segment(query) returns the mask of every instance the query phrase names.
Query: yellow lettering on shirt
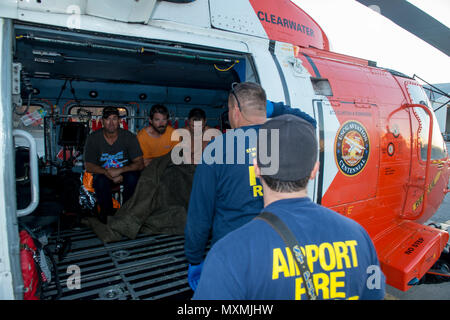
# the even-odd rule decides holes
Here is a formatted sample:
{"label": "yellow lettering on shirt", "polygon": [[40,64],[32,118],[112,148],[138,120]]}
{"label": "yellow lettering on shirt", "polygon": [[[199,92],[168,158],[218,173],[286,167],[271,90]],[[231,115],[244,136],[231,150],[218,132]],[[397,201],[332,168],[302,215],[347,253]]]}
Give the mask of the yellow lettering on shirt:
{"label": "yellow lettering on shirt", "polygon": [[254,171],[254,166],[249,166],[249,180],[250,186],[254,186],[257,185],[256,178],[255,169]]}
{"label": "yellow lettering on shirt", "polygon": [[348,249],[347,245],[343,242],[334,242],[333,245],[335,252],[337,267],[337,269],[343,269],[344,262],[346,268],[351,268],[351,265],[350,258],[348,255]]}
{"label": "yellow lettering on shirt", "polygon": [[260,185],[257,185],[253,186],[253,197],[263,196],[263,187]]}
{"label": "yellow lettering on shirt", "polygon": [[289,269],[289,274],[291,277],[300,275],[299,269],[297,263],[295,263],[294,259],[295,259],[289,247],[285,247],[288,259]]}
{"label": "yellow lettering on shirt", "polygon": [[310,270],[310,272],[314,273],[314,263],[318,261],[319,257],[319,247],[316,245],[306,245],[305,248],[308,266]]}
{"label": "yellow lettering on shirt", "polygon": [[303,278],[300,277],[295,279],[295,300],[301,300],[301,296],[304,294],[306,294],[306,290],[303,285]]}
{"label": "yellow lettering on shirt", "polygon": [[[319,245],[311,244],[304,247],[300,247],[302,252],[306,258],[309,270],[310,270],[317,295],[325,299],[344,299],[355,300],[360,299],[358,295],[346,297],[346,273],[344,270],[358,267],[358,260],[356,248],[358,244],[354,239],[347,241],[337,241],[332,243],[324,242]],[[289,247],[273,249],[273,259],[272,280],[276,280],[282,277],[286,278],[295,277],[295,299],[300,300],[306,297],[306,291],[295,256]],[[322,268],[323,272],[317,272]]]}
{"label": "yellow lettering on shirt", "polygon": [[352,255],[353,267],[358,267],[358,260],[356,251],[355,247],[357,246],[357,241],[353,240],[349,240],[351,241],[345,241],[345,244],[350,247],[350,250]]}
{"label": "yellow lettering on shirt", "polygon": [[338,292],[337,289],[340,288],[344,288],[345,286],[345,282],[343,281],[338,281],[338,278],[345,278],[345,273],[344,271],[340,271],[338,272],[331,272],[330,275],[330,298],[333,299],[340,298],[344,299],[346,296],[345,292]]}
{"label": "yellow lettering on shirt", "polygon": [[256,149],[257,151],[256,147],[254,147],[246,149],[246,153],[250,153],[252,157],[256,157]]}
{"label": "yellow lettering on shirt", "polygon": [[[321,266],[324,271],[330,271],[336,268],[336,259],[334,250],[333,246],[329,243],[322,243],[319,247],[319,261]],[[328,262],[327,260],[327,255],[329,260]]]}
{"label": "yellow lettering on shirt", "polygon": [[278,279],[280,273],[283,273],[284,277],[289,277],[290,275],[288,266],[284,255],[281,249],[276,247],[273,251],[273,265],[272,280]]}
{"label": "yellow lettering on shirt", "polygon": [[[345,288],[345,283],[341,278],[345,278],[345,271],[330,272],[329,276],[327,273],[317,273],[313,274],[313,281],[317,297],[320,296],[324,299],[346,299],[346,293],[338,290],[341,288]],[[303,284],[303,278],[298,276],[295,280],[295,300],[301,300],[304,294],[306,298],[306,290]],[[353,299],[358,299],[357,295],[350,298]]]}
{"label": "yellow lettering on shirt", "polygon": [[321,273],[317,274],[313,274],[313,281],[316,292],[317,297],[318,296],[319,296],[321,292],[322,294],[323,299],[328,299],[330,298],[329,289],[329,280],[330,282],[328,275],[324,273]]}
{"label": "yellow lettering on shirt", "polygon": [[263,189],[262,185],[258,185],[257,183],[256,176],[254,168],[254,166],[249,166],[249,183],[253,188],[253,197],[262,197],[263,195]]}

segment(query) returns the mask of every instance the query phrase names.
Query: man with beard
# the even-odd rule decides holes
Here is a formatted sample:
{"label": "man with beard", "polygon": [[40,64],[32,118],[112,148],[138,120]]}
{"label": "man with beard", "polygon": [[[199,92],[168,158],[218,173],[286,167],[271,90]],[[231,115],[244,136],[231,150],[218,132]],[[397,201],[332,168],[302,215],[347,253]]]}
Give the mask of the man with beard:
{"label": "man with beard", "polygon": [[86,141],[84,149],[84,159],[86,171],[93,174],[93,186],[100,209],[99,218],[101,222],[106,223],[107,216],[113,214],[113,206],[111,194],[111,190],[114,185],[120,184],[124,185],[123,196],[124,203],[133,195],[139,177],[139,173],[144,167],[141,149],[135,135],[128,131],[120,128],[119,123],[119,112],[117,108],[113,107],[104,107],[102,117],[102,129],[94,132],[89,135]]}
{"label": "man with beard", "polygon": [[168,126],[168,121],[169,113],[166,107],[160,104],[155,104],[150,110],[149,125],[138,132],[137,137],[141,148],[143,152],[144,164],[146,167],[155,157],[160,157],[170,152],[179,141],[179,139],[171,139],[174,129],[170,126]]}

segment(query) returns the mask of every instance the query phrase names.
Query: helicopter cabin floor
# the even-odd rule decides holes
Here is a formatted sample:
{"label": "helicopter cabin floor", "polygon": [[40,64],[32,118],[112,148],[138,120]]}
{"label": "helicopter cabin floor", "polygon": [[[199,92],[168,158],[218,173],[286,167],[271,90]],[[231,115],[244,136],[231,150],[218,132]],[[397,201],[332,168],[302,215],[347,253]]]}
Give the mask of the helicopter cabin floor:
{"label": "helicopter cabin floor", "polygon": [[[55,278],[43,292],[45,299],[76,300],[154,300],[158,299],[189,300],[193,294],[187,282],[187,275],[188,263],[184,255],[184,236],[156,235],[140,235],[134,240],[124,238],[122,241],[105,244],[89,228],[73,228],[53,233],[49,238],[49,249],[53,248],[62,241],[70,243],[67,251],[60,261],[56,256],[57,268],[62,293],[59,298]],[[80,280],[77,284],[77,276]]]}

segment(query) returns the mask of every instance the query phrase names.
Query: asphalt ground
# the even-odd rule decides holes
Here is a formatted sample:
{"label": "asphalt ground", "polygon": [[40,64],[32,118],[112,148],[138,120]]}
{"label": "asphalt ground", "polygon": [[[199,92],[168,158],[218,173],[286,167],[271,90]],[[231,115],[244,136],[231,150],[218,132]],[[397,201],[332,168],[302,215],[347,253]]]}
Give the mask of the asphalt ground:
{"label": "asphalt ground", "polygon": [[[388,285],[386,291],[389,299],[410,300],[450,300],[450,282],[442,282],[444,283],[426,284],[426,283],[417,285],[405,292],[396,289]],[[439,209],[431,219],[426,223],[443,223],[450,224],[450,192],[445,198]],[[450,150],[450,142],[447,142],[447,150]]]}

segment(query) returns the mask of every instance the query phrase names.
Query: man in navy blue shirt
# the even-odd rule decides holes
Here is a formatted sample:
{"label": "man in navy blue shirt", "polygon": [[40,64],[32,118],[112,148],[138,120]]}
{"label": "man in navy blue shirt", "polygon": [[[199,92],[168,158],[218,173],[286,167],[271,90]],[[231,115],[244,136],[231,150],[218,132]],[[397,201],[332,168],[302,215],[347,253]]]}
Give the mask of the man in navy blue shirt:
{"label": "man in navy blue shirt", "polygon": [[228,130],[225,134],[215,138],[204,150],[202,161],[196,169],[189,204],[187,220],[185,231],[185,253],[189,263],[188,280],[191,288],[195,291],[202,269],[205,251],[210,233],[212,234],[212,244],[230,232],[252,220],[263,209],[262,187],[254,172],[253,159],[256,148],[256,140],[259,127],[270,117],[285,113],[291,113],[303,118],[315,126],[317,122],[304,112],[286,106],[281,103],[275,103],[267,102],[265,91],[259,84],[248,82],[233,85],[228,102],[229,119],[231,126],[234,130]]}
{"label": "man in navy blue shirt", "polygon": [[[254,161],[255,171],[263,186],[264,200],[264,211],[272,213],[282,221],[292,232],[299,245],[313,284],[312,288],[319,299],[383,299],[385,292],[385,277],[381,271],[375,249],[367,232],[356,222],[333,211],[314,203],[308,198],[306,189],[308,181],[314,179],[318,171],[317,152],[318,147],[314,128],[305,121],[290,115],[284,115],[273,119],[261,126],[260,132],[267,130],[267,142],[276,129],[279,140],[278,149],[274,149],[274,145],[267,143],[267,149],[279,155],[278,170],[274,173],[267,175],[267,163],[262,162],[261,153],[257,152],[257,157]],[[208,253],[194,299],[251,300],[303,300],[308,298],[300,267],[295,262],[294,250],[290,249],[271,225],[261,219],[256,219],[228,234],[216,243]],[[261,140],[257,145],[261,148]]]}

